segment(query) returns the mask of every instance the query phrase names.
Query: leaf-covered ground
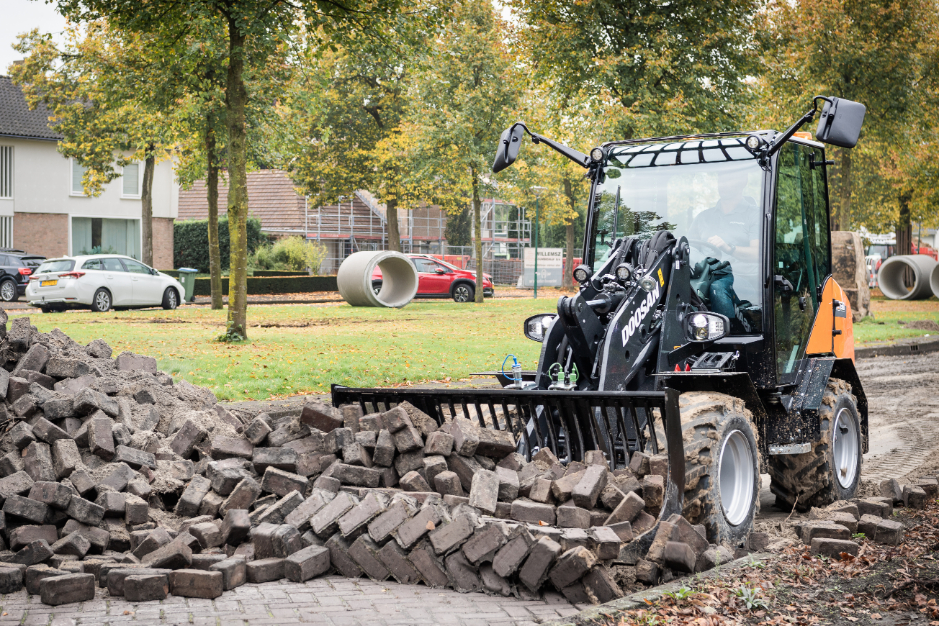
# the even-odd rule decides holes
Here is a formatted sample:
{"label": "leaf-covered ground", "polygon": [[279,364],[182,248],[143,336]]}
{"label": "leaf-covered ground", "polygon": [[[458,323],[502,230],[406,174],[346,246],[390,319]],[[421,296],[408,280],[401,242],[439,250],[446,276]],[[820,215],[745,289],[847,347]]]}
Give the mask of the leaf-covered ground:
{"label": "leaf-covered ground", "polygon": [[907,525],[906,537],[901,545],[893,547],[862,540],[860,553],[857,558],[844,554],[837,560],[812,556],[805,546],[791,547],[784,555],[711,579],[691,577],[681,589],[642,609],[618,613],[605,620],[585,622],[582,626],[666,625],[699,626],[750,624],[771,626],[797,624],[848,626],[854,625],[897,626],[909,624],[939,625],[939,503],[933,501],[925,511],[900,510],[894,519]]}

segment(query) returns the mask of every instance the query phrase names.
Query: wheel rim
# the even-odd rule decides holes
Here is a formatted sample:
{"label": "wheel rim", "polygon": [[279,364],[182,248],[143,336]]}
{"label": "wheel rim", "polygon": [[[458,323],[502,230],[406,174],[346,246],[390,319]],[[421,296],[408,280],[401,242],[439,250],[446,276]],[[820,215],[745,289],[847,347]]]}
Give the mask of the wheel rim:
{"label": "wheel rim", "polygon": [[11,301],[15,294],[15,286],[10,282],[6,280],[0,288],[0,296],[3,300],[7,301]]}
{"label": "wheel rim", "polygon": [[458,286],[456,289],[456,294],[457,298],[456,299],[461,302],[466,302],[469,298],[469,294],[467,288],[463,286]]}
{"label": "wheel rim", "polygon": [[175,309],[177,306],[177,300],[175,291],[170,290],[168,297],[168,302],[171,309]]}
{"label": "wheel rim", "polygon": [[834,469],[838,481],[843,488],[850,488],[856,479],[859,454],[858,443],[858,436],[856,423],[849,409],[843,408],[837,413],[834,424],[832,445],[833,451]]}
{"label": "wheel rim", "polygon": [[754,463],[748,439],[740,430],[733,430],[725,440],[721,450],[719,461],[719,473],[721,504],[725,516],[729,523],[735,526],[741,524],[748,518],[752,504],[754,481]]}
{"label": "wheel rim", "polygon": [[377,296],[379,295],[381,290],[381,286],[379,284],[378,286],[374,286],[372,287],[373,293]]}
{"label": "wheel rim", "polygon": [[103,292],[99,292],[96,296],[95,300],[97,307],[101,310],[106,310],[110,308],[110,302],[107,293]]}

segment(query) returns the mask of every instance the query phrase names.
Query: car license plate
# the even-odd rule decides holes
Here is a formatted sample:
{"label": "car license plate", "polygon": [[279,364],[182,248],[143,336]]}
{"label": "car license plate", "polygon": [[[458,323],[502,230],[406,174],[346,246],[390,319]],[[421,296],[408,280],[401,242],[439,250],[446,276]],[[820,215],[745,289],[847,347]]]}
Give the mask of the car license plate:
{"label": "car license plate", "polygon": [[53,286],[57,285],[57,280],[43,280],[45,281],[41,281],[40,286],[44,287],[47,286]]}

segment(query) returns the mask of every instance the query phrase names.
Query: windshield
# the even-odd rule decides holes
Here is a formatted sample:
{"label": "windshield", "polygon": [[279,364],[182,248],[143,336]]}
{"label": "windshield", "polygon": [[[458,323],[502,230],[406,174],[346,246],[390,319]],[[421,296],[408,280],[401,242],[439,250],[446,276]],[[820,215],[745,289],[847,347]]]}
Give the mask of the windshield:
{"label": "windshield", "polygon": [[670,230],[677,238],[686,237],[691,245],[691,261],[693,268],[693,287],[709,309],[737,320],[731,327],[735,334],[759,331],[761,226],[760,210],[763,188],[763,170],[738,138],[623,147],[613,147],[601,181],[597,184],[595,202],[596,211],[591,242],[594,247],[593,268],[596,273],[608,259],[612,244],[619,238],[634,235],[647,240],[656,230]]}
{"label": "windshield", "polygon": [[36,271],[35,274],[45,273],[68,272],[74,268],[75,260],[65,259],[58,260],[52,260],[43,262]]}

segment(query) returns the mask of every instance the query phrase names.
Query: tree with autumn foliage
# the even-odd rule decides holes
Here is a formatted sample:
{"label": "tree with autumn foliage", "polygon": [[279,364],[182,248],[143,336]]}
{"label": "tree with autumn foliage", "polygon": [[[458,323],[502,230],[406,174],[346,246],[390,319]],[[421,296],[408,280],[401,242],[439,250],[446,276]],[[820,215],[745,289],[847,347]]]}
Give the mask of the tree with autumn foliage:
{"label": "tree with autumn foliage", "polygon": [[102,19],[79,26],[71,24],[65,30],[65,43],[60,50],[49,34],[41,34],[36,30],[21,36],[14,48],[25,55],[24,61],[11,67],[12,79],[22,90],[28,104],[33,107],[42,101],[52,113],[50,122],[63,137],[57,148],[64,156],[76,159],[85,169],[82,182],[85,193],[92,196],[99,195],[106,184],[120,176],[122,166],[144,161],[141,200],[142,261],[149,265],[153,265],[152,209],[152,187],[156,162],[169,158],[172,134],[166,108],[154,105],[164,97],[152,84],[139,82],[138,67],[152,62],[146,38],[116,31]]}
{"label": "tree with autumn foliage", "polygon": [[762,48],[762,63],[765,68],[756,85],[760,106],[753,110],[756,125],[786,127],[809,108],[811,94],[831,95],[861,102],[868,110],[858,147],[851,149],[829,148],[836,162],[831,175],[832,230],[855,229],[863,225],[876,232],[896,226],[900,237],[909,230],[910,206],[918,205],[922,211],[936,186],[923,173],[928,170],[927,159],[935,156],[935,102],[937,77],[939,8],[935,0],[835,0],[828,2],[770,0],[757,22]]}
{"label": "tree with autumn foliage", "polygon": [[416,176],[408,139],[402,133],[401,124],[407,107],[411,81],[418,66],[425,57],[424,47],[433,34],[436,8],[412,2],[397,18],[393,32],[397,37],[377,39],[352,34],[340,44],[309,33],[301,39],[293,64],[292,77],[278,105],[272,150],[275,159],[306,194],[333,199],[359,189],[367,189],[386,205],[389,250],[401,251],[397,210],[417,207],[433,192],[433,181]]}
{"label": "tree with autumn foliage", "polygon": [[440,28],[430,44],[426,59],[413,82],[408,113],[402,124],[402,139],[418,168],[416,174],[434,183],[432,200],[452,214],[459,213],[469,202],[472,207],[476,264],[475,302],[483,303],[483,265],[481,203],[483,198],[494,193],[491,166],[500,134],[516,114],[522,89],[512,56],[506,45],[507,27],[490,2],[483,0],[463,0],[452,6],[452,18]]}

